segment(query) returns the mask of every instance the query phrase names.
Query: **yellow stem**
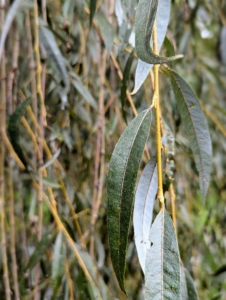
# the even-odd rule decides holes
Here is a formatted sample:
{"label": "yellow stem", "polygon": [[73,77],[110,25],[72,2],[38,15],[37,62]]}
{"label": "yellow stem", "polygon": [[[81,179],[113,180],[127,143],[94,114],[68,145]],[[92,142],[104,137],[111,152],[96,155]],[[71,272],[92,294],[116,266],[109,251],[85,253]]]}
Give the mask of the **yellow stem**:
{"label": "yellow stem", "polygon": [[[154,65],[154,97],[153,99],[156,111],[156,138],[157,156],[157,160],[158,180],[158,199],[160,202],[160,206],[164,205],[163,185],[162,174],[162,156],[161,152],[162,148],[161,131],[160,113],[159,94],[159,65]],[[156,24],[155,22],[153,33],[153,43],[154,45],[153,50],[155,54],[158,54],[157,32],[156,28]]]}

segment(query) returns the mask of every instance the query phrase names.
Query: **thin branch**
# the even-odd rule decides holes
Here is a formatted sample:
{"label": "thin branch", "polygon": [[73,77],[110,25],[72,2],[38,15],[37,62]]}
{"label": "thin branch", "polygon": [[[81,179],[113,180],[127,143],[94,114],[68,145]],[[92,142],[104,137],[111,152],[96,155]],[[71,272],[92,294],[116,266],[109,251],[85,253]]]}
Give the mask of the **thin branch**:
{"label": "thin branch", "polygon": [[[37,94],[39,98],[40,102],[40,113],[39,120],[40,124],[39,147],[39,166],[43,166],[43,147],[44,129],[44,125],[46,125],[46,113],[44,100],[42,86],[42,69],[40,57],[39,44],[39,29],[38,8],[38,4],[36,0],[34,0],[34,50],[36,58],[36,64],[37,68],[36,75],[36,84]],[[38,204],[38,221],[37,236],[39,242],[42,237],[42,229],[43,215],[42,204],[43,182],[43,176],[42,169],[39,168],[38,175],[39,179]],[[34,299],[37,300],[39,296],[38,289],[39,280],[40,274],[40,268],[39,263],[36,268],[35,283],[35,290]]]}
{"label": "thin branch", "polygon": [[[20,296],[18,282],[18,268],[16,256],[15,227],[14,204],[14,200],[13,177],[13,157],[9,151],[8,160],[8,170],[9,168],[8,177],[8,186],[9,202],[10,236],[10,249],[12,264],[13,285],[14,289],[15,296],[15,300],[19,300]],[[13,112],[13,84],[15,80],[15,72],[12,72],[9,77],[8,84],[8,113],[10,116]],[[15,36],[14,40],[13,49],[14,49],[13,56],[13,63],[12,67],[15,71],[18,67],[19,44],[19,34],[17,29],[15,25],[14,32]]]}
{"label": "thin branch", "polygon": [[[98,106],[98,129],[97,136],[95,153],[94,172],[94,185],[92,202],[91,225],[91,229],[94,233],[94,229],[97,218],[100,205],[100,200],[102,196],[103,183],[104,177],[104,150],[105,152],[104,143],[105,138],[104,135],[104,85],[105,81],[106,63],[106,51],[104,51],[101,58],[101,64],[99,70],[100,85],[100,89]],[[91,252],[92,258],[94,255],[94,237],[91,233]],[[98,173],[100,169],[100,174]]]}
{"label": "thin branch", "polygon": [[[11,300],[11,295],[9,279],[7,254],[6,243],[5,219],[5,181],[4,172],[5,150],[5,146],[2,133],[5,132],[6,106],[6,81],[5,58],[5,52],[3,47],[1,62],[0,60],[0,70],[1,86],[0,109],[0,207],[1,229],[1,248],[2,254],[3,274],[3,278],[5,290],[5,300]],[[0,5],[0,25],[2,30],[5,20],[5,0],[1,0]]]}

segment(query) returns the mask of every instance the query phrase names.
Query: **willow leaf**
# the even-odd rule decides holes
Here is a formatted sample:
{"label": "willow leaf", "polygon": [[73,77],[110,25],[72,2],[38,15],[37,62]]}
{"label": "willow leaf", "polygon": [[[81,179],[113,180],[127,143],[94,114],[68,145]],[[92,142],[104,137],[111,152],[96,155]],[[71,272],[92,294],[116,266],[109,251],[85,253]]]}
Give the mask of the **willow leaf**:
{"label": "willow leaf", "polygon": [[194,282],[192,278],[187,270],[188,269],[184,269],[186,282],[188,298],[188,300],[198,300],[198,297],[197,292],[195,287]]}
{"label": "willow leaf", "polygon": [[124,283],[125,263],[128,239],[129,229],[135,190],[137,175],[144,147],[148,137],[149,133],[151,118],[151,110],[147,109],[138,115],[129,125],[123,133],[116,146],[112,155],[110,163],[107,187],[108,201],[108,205],[107,216],[109,237],[110,251],[112,261],[116,276],[121,288],[125,293]]}
{"label": "willow leaf", "polygon": [[44,234],[40,242],[38,242],[36,246],[34,251],[30,257],[27,265],[25,269],[25,271],[28,269],[33,269],[38,262],[43,258],[45,254],[45,250],[49,247],[50,247],[53,242],[54,239],[56,234],[55,232],[46,232],[48,233]]}
{"label": "willow leaf", "polygon": [[140,0],[136,14],[135,25],[135,40],[137,56],[143,61],[150,64],[160,64],[168,62],[183,57],[180,55],[169,57],[162,57],[155,54],[152,50],[150,46],[150,42],[157,11],[158,5],[159,0]]}
{"label": "willow leaf", "polygon": [[95,19],[97,20],[98,26],[100,30],[102,36],[106,47],[107,53],[110,53],[111,50],[113,45],[114,39],[114,33],[113,29],[111,25],[103,14],[97,13],[96,12]]}
{"label": "willow leaf", "polygon": [[39,32],[40,40],[43,46],[47,53],[49,58],[53,63],[55,65],[56,69],[59,73],[59,74],[63,81],[65,87],[68,88],[69,86],[69,79],[68,77],[66,68],[62,54],[56,42],[55,38],[53,34],[48,28],[43,25],[42,25],[40,26],[39,27]]}
{"label": "willow leaf", "polygon": [[149,233],[152,221],[154,204],[158,186],[157,170],[156,161],[156,157],[152,157],[152,159],[148,162],[143,171],[138,184],[136,193],[135,198],[133,219],[134,229],[135,242],[139,260],[141,266],[144,273],[145,273],[145,263],[146,253],[149,243]]}
{"label": "willow leaf", "polygon": [[25,113],[27,108],[31,101],[31,98],[29,98],[21,103],[10,117],[8,125],[8,132],[10,140],[14,150],[20,159],[23,163],[25,167],[27,167],[27,163],[22,149],[19,142],[19,134],[20,136],[19,127],[19,123],[22,117]]}
{"label": "willow leaf", "polygon": [[[113,300],[112,296],[107,288],[105,283],[102,277],[98,274],[97,269],[96,263],[93,260],[88,252],[82,248],[79,244],[75,243],[75,246],[81,257],[92,279],[95,284],[90,284],[92,283],[88,282],[88,289],[90,294],[90,298],[88,299],[103,300]],[[106,294],[104,297],[104,293]]]}
{"label": "willow leaf", "polygon": [[[12,2],[14,3],[10,6],[8,13],[7,11],[7,14],[6,19],[3,25],[0,37],[0,61],[1,59],[4,48],[5,42],[9,31],[14,19],[16,16],[19,10],[22,0],[16,0]],[[2,7],[1,9],[3,9]]]}
{"label": "willow leaf", "polygon": [[126,93],[130,77],[130,72],[134,56],[133,50],[128,59],[123,73],[123,77],[121,89],[121,94],[120,98],[121,98],[122,109],[123,117],[126,123],[127,123],[126,111],[125,107],[126,99]]}
{"label": "willow leaf", "polygon": [[79,76],[77,76],[77,74],[71,72],[70,74],[72,75],[73,79],[72,78],[72,83],[75,88],[86,101],[95,109],[97,109],[97,105],[95,100],[91,93],[90,92],[83,84]]}
{"label": "willow leaf", "polygon": [[[158,42],[158,48],[160,52],[166,33],[170,17],[170,10],[171,0],[159,0],[159,3],[156,15],[157,38]],[[139,59],[138,58],[138,62],[135,75],[135,86],[133,92],[130,94],[135,94],[140,88],[143,83],[147,77],[150,71],[153,66],[152,64],[149,64]]]}
{"label": "willow leaf", "polygon": [[150,233],[150,247],[147,252],[145,266],[145,287],[146,285],[145,298],[147,300],[161,300],[166,299],[181,300],[180,281],[180,268],[179,253],[177,241],[172,221],[170,216],[163,207],[157,216],[151,228]]}
{"label": "willow leaf", "polygon": [[96,8],[96,4],[97,0],[90,0],[90,27],[92,23],[92,22],[95,12]]}
{"label": "willow leaf", "polygon": [[52,268],[52,272],[51,277],[53,285],[54,295],[55,297],[56,295],[58,290],[61,284],[62,277],[64,276],[65,268],[65,264],[66,250],[65,245],[63,242],[63,236],[62,232],[59,232],[56,239],[53,255]]}
{"label": "willow leaf", "polygon": [[198,100],[196,96],[188,84],[175,72],[169,69],[168,68],[166,72],[170,77],[177,103],[178,108],[186,133],[188,137],[193,154],[197,169],[199,173],[200,183],[200,187],[203,198],[205,200],[206,195],[208,188],[210,177],[211,168],[212,162],[212,150],[211,141],[209,133],[207,124],[202,110]]}

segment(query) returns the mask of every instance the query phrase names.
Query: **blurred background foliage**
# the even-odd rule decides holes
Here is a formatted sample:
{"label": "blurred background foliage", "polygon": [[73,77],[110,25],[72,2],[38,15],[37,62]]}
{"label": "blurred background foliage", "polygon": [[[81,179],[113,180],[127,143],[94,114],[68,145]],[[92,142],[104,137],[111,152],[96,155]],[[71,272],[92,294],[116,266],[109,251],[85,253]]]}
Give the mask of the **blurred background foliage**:
{"label": "blurred background foliage", "polygon": [[[1,152],[1,198],[0,299],[94,299],[98,295],[103,299],[123,299],[116,281],[110,259],[106,223],[106,180],[111,154],[126,125],[124,115],[129,123],[135,115],[150,105],[153,93],[151,76],[147,78],[138,92],[132,97],[137,59],[134,53],[130,71],[125,68],[134,46],[133,26],[137,1],[103,0],[92,1],[74,0],[23,1],[12,11],[14,1],[1,0],[1,34],[5,30],[6,16],[15,13],[15,17],[9,30],[1,60]],[[168,127],[173,142],[172,159],[175,165],[174,184],[176,200],[178,241],[182,260],[194,279],[200,299],[226,299],[226,159],[226,0],[172,0],[170,23],[162,54],[173,53],[184,54],[184,59],[173,62],[171,66],[189,83],[199,98],[207,119],[213,146],[213,161],[212,176],[205,206],[203,205],[198,185],[198,178],[190,148],[181,124],[169,82],[161,75],[161,100],[162,120]],[[143,275],[137,258],[132,227],[127,258],[126,286],[129,299],[143,299]],[[21,102],[28,98],[32,101],[24,116],[19,117],[16,124],[16,135],[12,136],[7,129],[11,114],[16,111]],[[27,171],[15,160],[16,156],[7,138],[11,138],[11,145],[20,145],[27,167]],[[155,154],[154,124],[147,145],[151,156]],[[39,65],[42,65],[41,80],[41,94],[38,90]],[[171,211],[169,192],[166,188],[167,209]],[[44,98],[45,111],[40,104],[40,94]],[[141,170],[148,160],[144,154]],[[34,47],[38,37],[41,48]],[[40,64],[37,55],[37,50],[40,55]]]}

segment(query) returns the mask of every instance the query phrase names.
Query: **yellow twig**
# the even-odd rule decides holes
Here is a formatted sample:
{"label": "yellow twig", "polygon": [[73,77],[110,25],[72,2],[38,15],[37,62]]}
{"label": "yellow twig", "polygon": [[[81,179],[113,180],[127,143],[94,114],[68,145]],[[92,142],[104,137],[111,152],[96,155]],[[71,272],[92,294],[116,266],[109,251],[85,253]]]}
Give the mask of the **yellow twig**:
{"label": "yellow twig", "polygon": [[[161,130],[160,114],[159,93],[159,65],[154,65],[154,94],[153,101],[155,106],[156,112],[156,138],[157,156],[157,160],[158,180],[158,199],[160,202],[160,206],[164,205],[163,185],[162,172],[162,152],[161,154],[162,149]],[[153,42],[154,46],[153,49],[155,54],[158,54],[157,33],[156,25],[156,21],[155,23],[153,33]]]}

